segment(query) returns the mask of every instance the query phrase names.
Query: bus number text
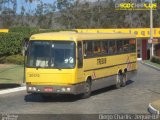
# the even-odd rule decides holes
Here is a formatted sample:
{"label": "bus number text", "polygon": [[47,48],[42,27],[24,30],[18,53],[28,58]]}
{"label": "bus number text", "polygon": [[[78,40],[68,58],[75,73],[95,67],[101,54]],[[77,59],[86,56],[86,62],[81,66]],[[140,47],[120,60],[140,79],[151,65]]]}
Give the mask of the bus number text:
{"label": "bus number text", "polygon": [[97,60],[97,65],[107,64],[105,63],[107,62],[106,58],[100,58],[98,59]]}

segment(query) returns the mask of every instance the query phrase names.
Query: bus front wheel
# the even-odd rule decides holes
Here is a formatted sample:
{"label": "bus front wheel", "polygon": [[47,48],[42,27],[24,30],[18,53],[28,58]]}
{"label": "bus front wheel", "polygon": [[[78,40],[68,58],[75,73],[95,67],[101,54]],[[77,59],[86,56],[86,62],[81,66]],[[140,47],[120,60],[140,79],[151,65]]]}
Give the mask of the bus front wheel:
{"label": "bus front wheel", "polygon": [[89,98],[91,94],[91,80],[87,80],[85,83],[85,88],[84,86],[85,91],[81,96],[82,99]]}

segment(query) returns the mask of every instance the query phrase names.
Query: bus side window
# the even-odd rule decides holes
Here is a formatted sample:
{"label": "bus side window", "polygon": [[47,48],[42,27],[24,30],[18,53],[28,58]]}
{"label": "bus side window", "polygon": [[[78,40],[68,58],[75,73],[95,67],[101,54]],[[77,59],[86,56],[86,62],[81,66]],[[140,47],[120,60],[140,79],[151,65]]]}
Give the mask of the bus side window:
{"label": "bus side window", "polygon": [[136,50],[136,40],[134,39],[132,39],[128,42],[130,42],[130,52],[135,52]]}
{"label": "bus side window", "polygon": [[77,46],[78,56],[78,68],[82,68],[83,66],[83,58],[82,47],[82,43],[83,42],[79,41]]}
{"label": "bus side window", "polygon": [[122,53],[123,51],[123,41],[121,40],[117,40],[117,53]]}
{"label": "bus side window", "polygon": [[83,45],[84,51],[84,56],[87,57],[92,56],[93,52],[93,48],[92,43],[94,42],[90,41],[85,41]]}
{"label": "bus side window", "polygon": [[101,44],[100,43],[102,42],[98,41],[94,41],[94,45],[93,43],[94,47],[93,46],[94,50],[94,54],[99,54],[101,51]]}
{"label": "bus side window", "polygon": [[116,47],[115,41],[114,40],[110,40],[109,43],[109,54],[114,54],[115,53],[117,48]]}
{"label": "bus side window", "polygon": [[124,40],[123,49],[124,52],[129,52],[129,40]]}
{"label": "bus side window", "polygon": [[102,51],[102,54],[108,54],[108,41],[102,41],[101,43],[102,45],[102,49],[101,47]]}
{"label": "bus side window", "polygon": [[86,52],[86,44],[87,43],[83,42],[83,54],[85,55],[83,55],[85,58],[87,53]]}

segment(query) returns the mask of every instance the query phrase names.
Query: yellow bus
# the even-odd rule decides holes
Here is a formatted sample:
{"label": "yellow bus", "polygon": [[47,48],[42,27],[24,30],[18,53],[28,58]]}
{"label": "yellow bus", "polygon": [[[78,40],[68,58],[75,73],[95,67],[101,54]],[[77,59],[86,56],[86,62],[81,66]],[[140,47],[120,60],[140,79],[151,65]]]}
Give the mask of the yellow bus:
{"label": "yellow bus", "polygon": [[114,85],[118,88],[125,85],[130,76],[135,74],[137,69],[136,39],[134,35],[123,33],[82,33],[74,31],[62,32],[44,33],[32,35],[29,41],[27,56],[27,61],[25,75],[26,79],[27,93],[35,93],[43,95],[58,94],[80,94],[84,98],[88,98],[91,94],[92,91],[109,86]]}

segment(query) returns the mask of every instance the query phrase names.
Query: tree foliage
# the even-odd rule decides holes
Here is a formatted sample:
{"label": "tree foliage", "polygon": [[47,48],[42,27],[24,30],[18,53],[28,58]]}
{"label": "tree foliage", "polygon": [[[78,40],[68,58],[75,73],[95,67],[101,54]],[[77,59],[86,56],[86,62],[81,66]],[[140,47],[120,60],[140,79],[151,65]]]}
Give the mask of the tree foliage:
{"label": "tree foliage", "polygon": [[[117,2],[121,2],[118,0],[98,0],[94,2],[86,2],[88,1],[81,2],[77,0],[78,1],[72,2],[71,1],[69,6],[69,4],[65,4],[67,5],[67,7],[59,7],[60,15],[61,16],[57,17],[57,22],[66,27],[67,28],[134,28],[149,27],[149,23],[150,17],[149,19],[150,11],[148,10],[139,11],[141,10],[134,11],[130,10],[115,10],[115,5]],[[159,27],[160,25],[158,21],[160,20],[159,9],[159,7],[157,10],[153,11],[154,15],[154,27]],[[147,2],[144,0],[132,0],[132,2],[138,2],[138,3]],[[130,0],[122,0],[125,2],[131,2]],[[62,3],[60,3],[64,6],[63,4],[66,3],[66,2]],[[158,1],[159,0],[155,1],[158,2]]]}
{"label": "tree foliage", "polygon": [[11,33],[0,33],[0,56],[9,55],[11,55],[16,54],[21,52],[22,45],[23,35],[20,33],[15,33],[9,32]]}
{"label": "tree foliage", "polygon": [[[3,22],[3,27],[7,28],[17,26],[22,26],[37,27],[45,29],[57,29],[65,28],[69,29],[80,28],[130,28],[135,27],[133,28],[142,27],[149,27],[149,17],[150,13],[149,10],[139,11],[131,11],[115,10],[115,5],[116,3],[125,2],[133,2],[140,3],[148,1],[146,0],[92,0],[94,1],[88,0],[53,0],[53,1],[48,3],[47,4],[45,0],[25,0],[24,4],[17,6],[17,0],[1,0],[0,2],[1,18]],[[159,9],[153,11],[153,15],[154,27],[160,27],[160,8],[157,8]],[[160,2],[159,0],[155,0],[159,7]],[[17,12],[17,11],[17,7],[19,7],[21,11]]]}

